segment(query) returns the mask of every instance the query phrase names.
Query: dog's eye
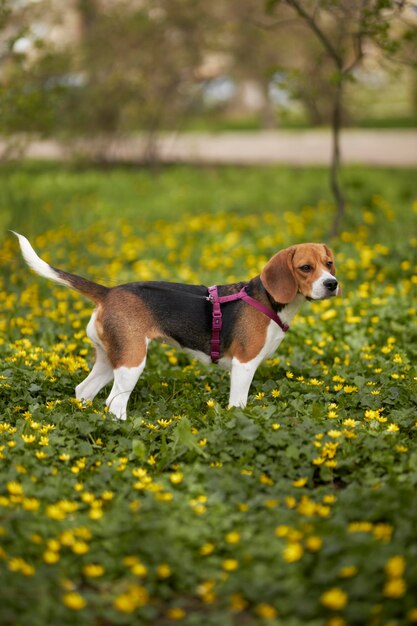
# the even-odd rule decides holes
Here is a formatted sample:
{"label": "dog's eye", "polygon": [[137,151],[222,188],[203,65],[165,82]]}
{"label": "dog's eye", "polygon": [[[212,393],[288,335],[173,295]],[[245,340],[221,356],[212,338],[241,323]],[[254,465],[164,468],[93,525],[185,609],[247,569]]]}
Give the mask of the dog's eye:
{"label": "dog's eye", "polygon": [[311,272],[313,268],[312,267],[311,265],[306,264],[300,267],[301,271],[302,271],[306,273]]}
{"label": "dog's eye", "polygon": [[332,261],[328,261],[326,264],[327,267],[331,268],[333,266],[333,262]]}

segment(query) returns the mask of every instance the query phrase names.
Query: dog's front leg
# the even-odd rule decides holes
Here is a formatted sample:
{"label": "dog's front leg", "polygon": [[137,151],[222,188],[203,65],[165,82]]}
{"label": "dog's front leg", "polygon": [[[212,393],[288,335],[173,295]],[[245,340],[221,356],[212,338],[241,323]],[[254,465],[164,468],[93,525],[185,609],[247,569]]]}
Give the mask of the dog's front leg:
{"label": "dog's front leg", "polygon": [[246,405],[250,386],[259,363],[258,358],[242,364],[238,359],[233,358],[231,368],[231,382],[229,402],[229,407],[240,407],[244,408]]}

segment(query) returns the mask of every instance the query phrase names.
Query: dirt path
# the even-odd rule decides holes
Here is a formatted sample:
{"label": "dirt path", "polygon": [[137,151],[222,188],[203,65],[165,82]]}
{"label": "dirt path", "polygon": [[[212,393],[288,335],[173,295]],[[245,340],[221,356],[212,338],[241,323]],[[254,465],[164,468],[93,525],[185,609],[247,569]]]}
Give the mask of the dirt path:
{"label": "dirt path", "polygon": [[[214,134],[204,133],[162,134],[157,138],[161,160],[168,162],[236,164],[264,164],[325,165],[329,163],[331,150],[331,136],[329,131],[323,130],[303,131],[233,132]],[[342,157],[344,162],[379,166],[410,167],[417,166],[417,130],[345,130],[342,135]],[[141,135],[114,142],[103,151],[107,159],[121,162],[128,161],[133,162],[143,160],[144,140]],[[68,154],[64,147],[55,141],[38,141],[30,144],[24,153],[27,157],[45,159],[65,159]],[[84,150],[91,152],[91,141]]]}

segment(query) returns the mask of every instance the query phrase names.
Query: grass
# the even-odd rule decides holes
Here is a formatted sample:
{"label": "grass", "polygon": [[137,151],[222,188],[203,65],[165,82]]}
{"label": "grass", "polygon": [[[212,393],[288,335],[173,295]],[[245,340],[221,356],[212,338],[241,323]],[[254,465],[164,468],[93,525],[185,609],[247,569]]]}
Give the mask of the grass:
{"label": "grass", "polygon": [[[258,369],[246,410],[227,410],[228,375],[214,367],[205,368],[168,346],[152,345],[147,367],[130,400],[128,421],[115,423],[103,409],[105,393],[87,407],[74,400],[73,389],[86,375],[93,357],[84,329],[93,308],[81,298],[30,273],[21,259],[14,239],[5,233],[0,254],[0,342],[2,357],[0,368],[0,623],[29,626],[195,625],[351,626],[416,623],[417,619],[417,517],[414,493],[417,481],[416,362],[416,172],[350,168],[344,172],[351,200],[343,233],[332,242],[344,291],[343,299],[305,305],[277,354]],[[1,170],[0,214],[4,224],[28,235],[43,258],[55,265],[112,284],[129,280],[161,279],[210,284],[254,276],[273,252],[296,241],[325,240],[332,213],[324,170],[280,168],[167,168],[155,176],[144,170],[80,170],[33,164]]]}
{"label": "grass", "polygon": [[[218,115],[206,115],[189,120],[181,130],[195,132],[211,132],[215,133],[226,132],[241,132],[258,131],[263,130],[261,121],[258,117],[254,116],[230,118]],[[417,127],[417,116],[410,114],[397,115],[399,116],[377,115],[369,115],[365,117],[358,115],[346,125],[347,129],[363,128],[370,129],[413,129]],[[313,126],[304,116],[298,115],[282,115],[276,121],[276,130],[283,130],[302,131],[322,128],[329,128],[329,125]]]}
{"label": "grass", "polygon": [[[158,218],[171,220],[178,214],[222,213],[231,212],[240,215],[258,214],[263,211],[300,213],[306,206],[315,207],[320,206],[320,213],[313,222],[319,226],[320,236],[325,237],[332,218],[331,198],[326,168],[268,167],[247,168],[231,167],[216,168],[168,167],[153,176],[149,171],[137,168],[119,167],[106,170],[95,168],[80,168],[64,169],[58,165],[33,163],[22,167],[4,166],[0,171],[0,232],[4,234],[7,228],[20,229],[28,233],[38,234],[49,228],[70,224],[75,228],[82,229],[101,219],[108,221],[121,214],[138,228]],[[403,216],[400,222],[394,220],[389,230],[383,220],[377,220],[371,235],[374,241],[391,241],[392,227],[401,223],[405,233],[412,227],[410,205],[415,197],[415,171],[405,169],[376,169],[360,167],[346,167],[343,174],[349,202],[346,228],[358,227],[362,218],[361,208],[368,207],[375,212],[374,200],[383,188],[385,201]]]}

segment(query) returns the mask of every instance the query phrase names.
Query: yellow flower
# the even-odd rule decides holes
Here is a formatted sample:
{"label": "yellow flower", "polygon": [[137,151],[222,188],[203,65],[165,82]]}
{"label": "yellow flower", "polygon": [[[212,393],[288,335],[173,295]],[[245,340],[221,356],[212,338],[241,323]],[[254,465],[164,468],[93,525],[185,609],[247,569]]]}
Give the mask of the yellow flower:
{"label": "yellow flower", "polygon": [[297,501],[293,496],[287,496],[285,499],[285,503],[287,507],[291,509],[296,507]]}
{"label": "yellow flower", "polygon": [[323,542],[321,538],[317,536],[311,536],[306,539],[305,544],[307,549],[312,552],[315,552],[321,549]]}
{"label": "yellow flower", "polygon": [[105,570],[103,566],[98,564],[88,564],[83,567],[83,572],[86,576],[94,578],[102,576],[104,574]]}
{"label": "yellow flower", "polygon": [[271,509],[275,508],[278,506],[279,502],[277,499],[268,499],[264,501],[264,506]]}
{"label": "yellow flower", "polygon": [[86,602],[84,598],[79,594],[75,592],[71,592],[63,595],[63,601],[65,605],[69,608],[73,610],[82,610],[86,606]]}
{"label": "yellow flower", "polygon": [[23,434],[21,437],[24,442],[28,444],[30,444],[36,441],[36,436],[32,434],[33,435],[27,435]]}
{"label": "yellow flower", "polygon": [[234,571],[238,568],[239,564],[237,560],[235,559],[225,559],[222,564],[222,567],[225,571],[230,572]]}
{"label": "yellow flower", "polygon": [[59,553],[51,550],[46,550],[43,554],[43,559],[46,564],[51,565],[56,563],[59,561],[60,557]]}
{"label": "yellow flower", "polygon": [[196,590],[197,594],[202,597],[205,597],[212,592],[216,584],[217,583],[213,580],[206,580],[199,584]]}
{"label": "yellow flower", "polygon": [[280,525],[275,528],[275,535],[278,537],[283,537],[287,536],[290,530],[290,528],[286,525]]}
{"label": "yellow flower", "polygon": [[132,596],[126,593],[127,594],[121,594],[116,597],[113,602],[114,608],[119,611],[125,613],[131,613],[135,611],[137,607],[135,600]]}
{"label": "yellow flower", "polygon": [[346,566],[340,569],[339,572],[339,576],[342,578],[349,578],[355,576],[358,572],[358,567],[353,565],[351,566]]}
{"label": "yellow flower", "polygon": [[134,576],[145,577],[147,574],[147,567],[143,564],[139,562],[132,565],[131,570],[132,574],[136,575]]}
{"label": "yellow flower", "polygon": [[339,616],[333,616],[326,622],[326,626],[346,626],[346,621],[342,618]]}
{"label": "yellow flower", "polygon": [[273,389],[271,393],[272,397],[275,398],[279,397],[281,393],[279,389]]}
{"label": "yellow flower", "polygon": [[182,482],[183,478],[183,473],[178,471],[176,472],[171,473],[169,477],[172,484],[178,484]]}
{"label": "yellow flower", "polygon": [[385,565],[384,569],[388,577],[393,578],[400,578],[404,574],[405,568],[405,561],[404,557],[399,555],[389,558]]}
{"label": "yellow flower", "polygon": [[232,612],[237,613],[238,613],[242,611],[247,607],[248,603],[240,593],[235,593],[231,595],[230,600],[230,608]]}
{"label": "yellow flower", "polygon": [[346,606],[348,599],[348,595],[343,590],[338,587],[333,587],[325,592],[321,595],[320,600],[321,604],[327,608],[333,610],[338,610],[342,609]]}
{"label": "yellow flower", "polygon": [[292,485],[295,487],[301,487],[305,486],[308,480],[308,478],[307,477],[303,477],[293,481]]}
{"label": "yellow flower", "polygon": [[83,541],[75,541],[73,545],[71,546],[74,553],[79,555],[84,554],[88,552],[89,548],[88,544]]}
{"label": "yellow flower", "polygon": [[387,581],[385,585],[383,590],[384,596],[390,598],[394,599],[403,597],[406,591],[406,586],[405,581],[401,578],[394,578]]}
{"label": "yellow flower", "polygon": [[315,378],[311,378],[309,382],[311,386],[320,386],[324,384],[324,382],[317,379]]}
{"label": "yellow flower", "polygon": [[178,608],[175,607],[170,609],[166,612],[166,616],[170,619],[175,621],[183,619],[186,615],[186,613],[184,609],[178,607]]}
{"label": "yellow flower", "polygon": [[60,544],[58,540],[54,539],[50,539],[49,541],[48,539],[47,545],[48,549],[56,552],[59,551],[60,547]]}
{"label": "yellow flower", "polygon": [[371,532],[373,528],[373,526],[371,522],[365,521],[359,521],[357,522],[350,522],[348,526],[348,532]]}
{"label": "yellow flower", "polygon": [[22,502],[22,506],[24,510],[31,511],[36,511],[39,509],[40,503],[36,498],[24,498]]}
{"label": "yellow flower", "polygon": [[7,489],[10,495],[23,495],[23,488],[21,484],[15,481],[11,481],[7,483]]}
{"label": "yellow flower", "polygon": [[258,616],[265,620],[277,618],[278,613],[274,606],[270,605],[266,603],[261,603],[256,606],[255,610]]}
{"label": "yellow flower", "polygon": [[208,555],[212,554],[215,548],[214,544],[210,543],[206,543],[201,546],[199,550],[200,554],[204,556],[208,556]]}
{"label": "yellow flower", "polygon": [[327,433],[329,437],[334,438],[339,438],[342,434],[342,432],[338,430],[329,430]]}
{"label": "yellow flower", "polygon": [[159,578],[167,578],[172,575],[171,574],[171,569],[169,565],[165,563],[163,563],[157,567],[157,574]]}
{"label": "yellow flower", "polygon": [[158,425],[163,426],[161,427],[166,428],[171,425],[172,421],[172,417],[171,419],[162,419],[162,418],[157,420]]}
{"label": "yellow flower", "polygon": [[[32,576],[35,572],[35,568],[23,559],[19,557],[14,557],[16,558],[11,558],[8,564],[8,569],[13,572],[20,572],[26,576]],[[1,553],[1,557],[6,557],[6,553]]]}
{"label": "yellow flower", "polygon": [[239,533],[237,532],[230,532],[226,535],[225,539],[227,543],[231,544],[235,544],[239,543],[240,539],[241,538]]}
{"label": "yellow flower", "polygon": [[284,548],[283,555],[284,560],[290,563],[300,560],[303,555],[303,549],[301,544],[297,542],[291,542]]}
{"label": "yellow flower", "polygon": [[383,523],[379,523],[374,526],[373,533],[376,539],[377,539],[384,542],[389,542],[391,538],[394,529],[391,525]]}
{"label": "yellow flower", "polygon": [[24,562],[21,567],[21,572],[26,576],[30,576],[34,575],[36,570],[35,569],[32,565],[29,564]]}

